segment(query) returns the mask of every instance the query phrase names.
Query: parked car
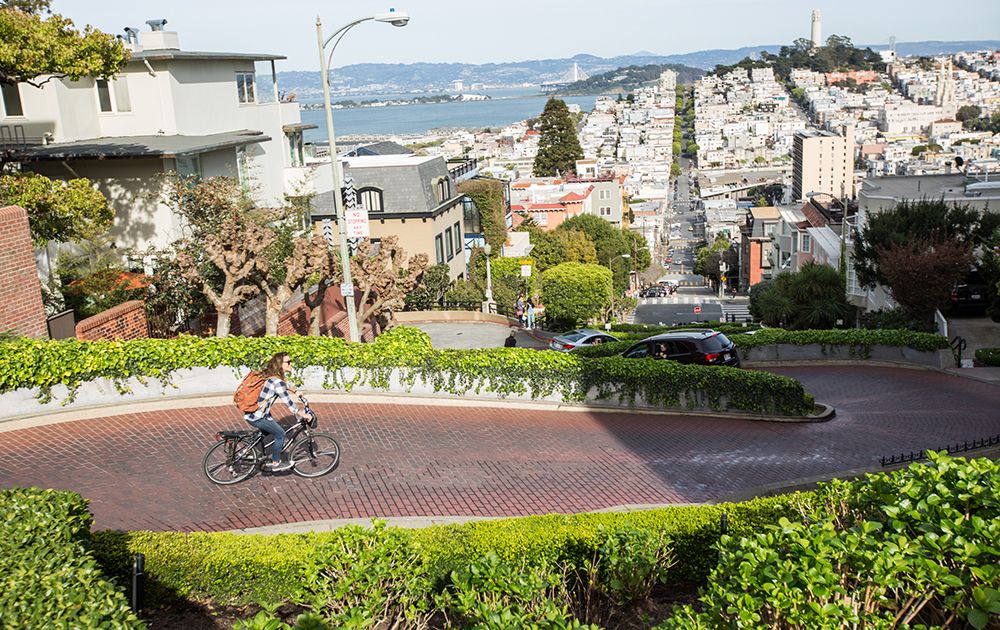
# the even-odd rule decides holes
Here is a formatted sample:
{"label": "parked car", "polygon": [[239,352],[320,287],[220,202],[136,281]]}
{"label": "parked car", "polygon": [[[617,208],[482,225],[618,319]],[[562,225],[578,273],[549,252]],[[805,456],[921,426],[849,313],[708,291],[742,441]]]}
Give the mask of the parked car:
{"label": "parked car", "polygon": [[659,297],[663,297],[667,295],[667,291],[666,288],[658,285],[653,286],[649,287],[640,292],[640,297],[646,298]]}
{"label": "parked car", "polygon": [[978,271],[974,271],[961,282],[953,287],[950,297],[950,307],[952,312],[959,313],[984,313],[989,304],[991,288],[986,281]]}
{"label": "parked car", "polygon": [[549,346],[550,349],[563,352],[567,352],[578,347],[619,341],[616,337],[601,331],[590,329],[580,329],[566,332],[552,339]]}
{"label": "parked car", "polygon": [[717,366],[727,366],[739,368],[741,364],[738,347],[722,333],[709,329],[693,329],[689,330],[665,333],[648,338],[633,345],[621,355],[627,358],[648,358],[672,360],[681,363]]}

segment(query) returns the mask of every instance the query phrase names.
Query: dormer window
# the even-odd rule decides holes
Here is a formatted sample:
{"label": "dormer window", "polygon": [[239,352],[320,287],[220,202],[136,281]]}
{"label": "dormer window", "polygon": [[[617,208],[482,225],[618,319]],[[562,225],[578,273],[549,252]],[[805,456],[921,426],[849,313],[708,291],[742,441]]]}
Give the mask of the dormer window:
{"label": "dormer window", "polygon": [[447,177],[443,177],[438,180],[437,185],[437,193],[438,201],[443,203],[445,201],[450,197],[450,179]]}
{"label": "dormer window", "polygon": [[383,212],[383,199],[381,190],[373,187],[367,187],[359,190],[357,193],[358,202],[362,208],[369,212]]}
{"label": "dormer window", "polygon": [[248,104],[256,102],[255,93],[255,75],[251,72],[240,72],[236,74],[237,88],[239,103]]}

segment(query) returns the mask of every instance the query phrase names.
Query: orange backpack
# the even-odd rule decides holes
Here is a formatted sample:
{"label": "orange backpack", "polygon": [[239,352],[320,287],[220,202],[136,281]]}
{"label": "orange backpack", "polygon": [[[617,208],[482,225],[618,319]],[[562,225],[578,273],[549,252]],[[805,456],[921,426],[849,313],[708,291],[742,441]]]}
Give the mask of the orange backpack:
{"label": "orange backpack", "polygon": [[242,413],[252,413],[258,410],[258,401],[262,391],[268,379],[266,375],[258,371],[251,371],[243,380],[234,394],[233,401]]}

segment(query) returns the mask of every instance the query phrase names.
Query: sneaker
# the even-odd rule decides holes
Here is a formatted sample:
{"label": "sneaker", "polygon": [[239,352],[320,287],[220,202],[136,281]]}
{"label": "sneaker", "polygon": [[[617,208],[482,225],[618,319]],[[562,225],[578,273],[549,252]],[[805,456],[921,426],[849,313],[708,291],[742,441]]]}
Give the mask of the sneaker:
{"label": "sneaker", "polygon": [[283,461],[275,462],[271,461],[268,468],[271,472],[275,472],[287,470],[293,467],[291,462]]}

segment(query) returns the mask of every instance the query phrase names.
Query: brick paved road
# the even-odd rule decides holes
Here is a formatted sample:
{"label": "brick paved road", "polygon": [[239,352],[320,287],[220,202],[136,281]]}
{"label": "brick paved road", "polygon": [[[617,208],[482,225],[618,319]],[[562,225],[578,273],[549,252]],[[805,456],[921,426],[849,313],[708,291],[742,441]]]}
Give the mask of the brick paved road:
{"label": "brick paved road", "polygon": [[258,476],[234,487],[214,487],[200,473],[201,458],[218,428],[242,428],[238,414],[227,407],[146,413],[40,427],[1,434],[0,486],[33,485],[76,490],[91,499],[97,528],[172,530],[224,530],[321,519],[382,516],[507,515],[586,511],[626,504],[702,502],[763,485],[875,464],[880,456],[1000,433],[1000,387],[930,372],[872,367],[802,367],[773,370],[802,380],[817,399],[837,406],[838,418],[823,424],[783,424],[687,417],[368,404],[317,405],[323,428],[337,435],[344,450],[341,466],[324,478],[307,480],[286,473]]}

